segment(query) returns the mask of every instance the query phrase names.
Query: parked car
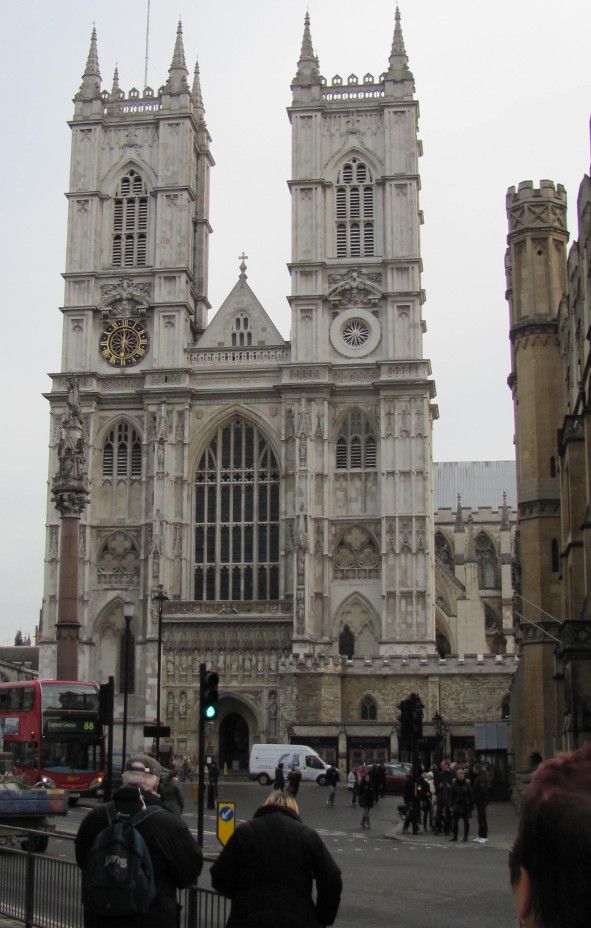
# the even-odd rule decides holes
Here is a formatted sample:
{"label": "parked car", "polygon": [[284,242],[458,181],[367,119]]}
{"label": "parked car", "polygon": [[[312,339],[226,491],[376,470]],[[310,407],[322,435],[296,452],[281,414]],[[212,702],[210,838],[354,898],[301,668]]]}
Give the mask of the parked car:
{"label": "parked car", "polygon": [[386,793],[390,793],[398,795],[403,795],[408,771],[404,765],[396,763],[385,763],[386,775],[386,780],[385,789]]}

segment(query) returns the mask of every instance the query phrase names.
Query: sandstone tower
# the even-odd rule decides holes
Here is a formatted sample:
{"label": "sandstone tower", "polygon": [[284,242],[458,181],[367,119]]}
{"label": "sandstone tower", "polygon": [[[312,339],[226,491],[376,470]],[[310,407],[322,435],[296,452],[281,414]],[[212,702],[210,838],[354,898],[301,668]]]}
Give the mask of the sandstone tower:
{"label": "sandstone tower", "polygon": [[561,535],[557,440],[565,403],[564,382],[558,334],[558,309],[565,289],[566,207],[565,188],[543,180],[537,190],[529,180],[509,189],[506,200],[509,228],[506,262],[513,367],[509,379],[514,401],[519,537],[516,564],[519,575],[515,600],[521,643],[521,664],[512,689],[512,715],[516,751],[515,772],[526,769],[533,752],[547,758],[555,753],[554,649],[562,611],[560,580]]}

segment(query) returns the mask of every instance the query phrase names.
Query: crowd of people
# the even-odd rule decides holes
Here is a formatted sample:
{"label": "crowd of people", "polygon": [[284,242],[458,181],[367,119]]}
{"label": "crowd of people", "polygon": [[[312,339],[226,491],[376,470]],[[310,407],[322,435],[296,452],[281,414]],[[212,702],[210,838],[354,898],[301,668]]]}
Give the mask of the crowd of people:
{"label": "crowd of people", "polygon": [[[76,839],[76,859],[82,871],[85,928],[97,928],[108,922],[114,928],[177,928],[179,915],[177,890],[196,882],[203,865],[203,854],[182,818],[182,809],[166,810],[167,790],[179,798],[173,776],[164,777],[157,759],[143,754],[131,756],[125,764],[123,783],[111,802],[93,809],[82,821]],[[239,825],[211,869],[212,886],[232,901],[228,928],[273,928],[278,922],[287,928],[318,928],[332,924],[337,916],[342,888],[341,872],[317,832],[303,822],[295,799],[301,777],[296,767],[286,773],[278,765],[274,788],[250,821]],[[591,906],[591,748],[590,742],[581,749],[541,763],[523,797],[517,835],[509,857],[509,874],[518,921],[529,928],[587,928]],[[458,840],[459,824],[463,822],[463,839],[468,840],[470,814],[476,809],[480,840],[487,835],[486,808],[489,792],[488,776],[482,767],[443,763],[430,770],[410,769],[405,785],[404,830],[432,829]],[[353,806],[363,809],[362,827],[370,828],[370,810],[385,792],[385,777],[378,764],[357,766],[347,777]],[[136,833],[131,854],[130,831]]]}

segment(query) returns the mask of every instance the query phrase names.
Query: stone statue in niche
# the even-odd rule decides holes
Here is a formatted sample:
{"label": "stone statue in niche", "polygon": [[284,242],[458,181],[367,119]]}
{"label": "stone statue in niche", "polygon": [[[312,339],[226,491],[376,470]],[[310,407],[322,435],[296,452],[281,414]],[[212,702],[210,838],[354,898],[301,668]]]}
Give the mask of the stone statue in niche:
{"label": "stone statue in niche", "polygon": [[166,662],[167,676],[174,677],[175,671],[175,658],[174,651],[170,650],[166,652]]}
{"label": "stone statue in niche", "polygon": [[195,676],[199,675],[199,654],[195,649],[192,653],[192,674]]}
{"label": "stone statue in niche", "polygon": [[186,718],[187,712],[187,694],[184,690],[180,692],[179,703],[179,718]]}
{"label": "stone statue in niche", "polygon": [[308,550],[308,538],[306,520],[306,516],[301,513],[298,521],[297,544],[296,564],[297,568],[297,581],[298,585],[303,585],[305,573],[305,557]]}
{"label": "stone statue in niche", "polygon": [[167,695],[167,718],[171,720],[174,716],[174,697],[173,692],[169,691]]}
{"label": "stone statue in niche", "polygon": [[286,438],[292,438],[295,436],[294,419],[294,413],[291,407],[286,410]]}
{"label": "stone statue in niche", "polygon": [[301,635],[304,634],[305,626],[305,594],[304,590],[297,590],[296,597],[296,628],[297,634]]}
{"label": "stone statue in niche", "polygon": [[189,656],[187,650],[182,650],[180,654],[180,672],[184,674],[188,673],[189,663]]}

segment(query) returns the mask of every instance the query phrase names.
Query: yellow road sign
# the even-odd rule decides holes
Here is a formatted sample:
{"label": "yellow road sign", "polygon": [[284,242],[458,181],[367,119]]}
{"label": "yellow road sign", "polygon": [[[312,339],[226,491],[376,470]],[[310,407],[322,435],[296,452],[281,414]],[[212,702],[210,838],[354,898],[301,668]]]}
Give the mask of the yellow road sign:
{"label": "yellow road sign", "polygon": [[217,837],[221,844],[225,846],[235,829],[236,809],[236,802],[218,801],[216,805],[217,811]]}

